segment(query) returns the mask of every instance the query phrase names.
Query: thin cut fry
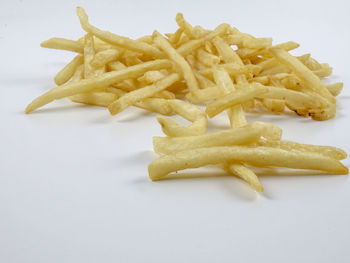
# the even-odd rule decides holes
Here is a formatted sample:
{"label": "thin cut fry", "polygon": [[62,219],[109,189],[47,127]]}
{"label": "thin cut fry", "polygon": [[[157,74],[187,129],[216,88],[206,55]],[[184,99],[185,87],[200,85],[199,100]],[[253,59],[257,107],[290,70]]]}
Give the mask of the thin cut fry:
{"label": "thin cut fry", "polygon": [[65,50],[79,53],[83,53],[83,45],[77,42],[77,41],[61,38],[51,38],[47,40],[42,42],[40,45],[41,47],[55,49]]}
{"label": "thin cut fry", "polygon": [[242,146],[223,146],[219,147],[201,148],[178,152],[171,154],[162,156],[152,162],[148,167],[149,175],[152,180],[158,179],[172,172],[190,168],[195,168],[205,166],[205,165],[216,164],[223,162],[242,162],[260,166],[275,166],[302,169],[320,170],[336,174],[344,174],[348,173],[348,169],[341,163],[337,160],[319,154],[299,151],[287,151],[282,149],[266,147],[257,147],[253,148]]}
{"label": "thin cut fry", "polygon": [[62,70],[58,72],[54,79],[54,80],[57,85],[61,85],[67,82],[73,75],[76,70],[83,62],[83,56],[79,54],[80,55],[75,56],[72,61],[67,64]]}

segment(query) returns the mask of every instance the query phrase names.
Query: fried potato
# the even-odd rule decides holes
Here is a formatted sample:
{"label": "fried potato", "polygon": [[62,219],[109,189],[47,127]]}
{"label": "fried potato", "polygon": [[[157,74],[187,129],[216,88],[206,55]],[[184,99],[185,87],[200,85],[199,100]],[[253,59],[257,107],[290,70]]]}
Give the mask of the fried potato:
{"label": "fried potato", "polygon": [[146,98],[150,97],[158,92],[163,90],[168,87],[175,82],[179,80],[180,76],[176,73],[174,73],[170,75],[165,77],[157,82],[149,86],[144,87],[130,92],[126,94],[117,100],[110,104],[108,108],[111,114],[115,115],[119,113],[136,102]]}
{"label": "fried potato", "polygon": [[302,169],[320,170],[336,174],[344,174],[348,173],[348,169],[342,164],[338,160],[330,158],[320,154],[307,152],[295,151],[287,151],[282,149],[267,147],[258,147],[252,148],[244,146],[223,146],[219,147],[200,148],[178,152],[162,156],[152,162],[148,167],[149,175],[152,180],[158,179],[172,172],[192,168],[196,168],[208,165],[216,164],[224,162],[241,162],[261,166],[275,166]]}
{"label": "fried potato", "polygon": [[105,49],[107,50],[100,51],[97,53],[96,54],[91,62],[91,65],[96,68],[99,68],[105,65],[110,62],[111,62],[115,60],[120,56],[120,52],[116,49]]}
{"label": "fried potato", "polygon": [[83,64],[83,56],[79,54],[80,55],[75,56],[72,61],[67,64],[62,70],[58,72],[54,79],[54,80],[57,85],[61,85],[65,83],[70,80],[76,70],[79,66]]}
{"label": "fried potato", "polygon": [[206,112],[210,118],[212,118],[226,109],[249,100],[261,94],[268,92],[269,89],[267,87],[253,83],[253,84],[248,85],[247,84],[245,89],[240,89],[236,91],[230,93],[224,96],[219,98],[212,102],[208,104],[207,103]]}
{"label": "fried potato", "polygon": [[185,101],[174,99],[176,100],[169,100],[168,102],[171,106],[174,112],[189,121],[193,123],[186,127],[179,124],[173,120],[162,116],[158,116],[157,119],[162,128],[163,132],[167,135],[171,137],[180,137],[185,136],[200,135],[205,133],[207,128],[207,121],[206,114],[194,105],[184,102]]}
{"label": "fried potato", "polygon": [[146,43],[141,41],[133,40],[129,38],[117,35],[107,31],[103,31],[89,24],[88,17],[84,9],[80,7],[77,7],[77,14],[80,21],[82,27],[85,31],[94,35],[106,42],[111,44],[146,54],[156,58],[162,58],[165,56],[158,49]]}
{"label": "fried potato", "polygon": [[61,38],[51,38],[47,40],[42,42],[40,45],[41,47],[55,49],[65,50],[79,53],[83,53],[83,45],[77,42],[77,41]]}
{"label": "fried potato", "polygon": [[136,78],[145,73],[146,71],[167,68],[173,66],[169,60],[156,60],[148,62],[117,71],[104,73],[103,75],[91,78],[92,79],[85,79],[75,83],[69,83],[62,86],[58,86],[45,93],[34,100],[28,105],[26,109],[26,113],[29,113],[40,107],[49,103],[56,99],[60,99],[66,97],[80,93],[86,92],[96,88],[102,88],[107,87],[114,83],[127,79],[132,78]]}
{"label": "fried potato", "polygon": [[179,54],[171,45],[167,40],[156,31],[153,34],[153,39],[156,45],[163,50],[176,65],[180,68],[185,80],[187,81],[188,87],[190,91],[194,91],[199,89],[197,81],[190,66],[184,58],[184,57]]}

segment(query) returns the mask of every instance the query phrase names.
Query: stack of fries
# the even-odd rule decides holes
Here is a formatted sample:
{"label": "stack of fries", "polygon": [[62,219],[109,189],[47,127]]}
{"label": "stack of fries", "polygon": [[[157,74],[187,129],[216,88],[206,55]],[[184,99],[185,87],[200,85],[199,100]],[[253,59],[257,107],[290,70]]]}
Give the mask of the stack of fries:
{"label": "stack of fries", "polygon": [[[287,108],[302,116],[309,116],[315,120],[326,120],[336,116],[336,96],[341,92],[344,83],[324,85],[320,79],[331,74],[332,70],[328,64],[318,62],[308,54],[296,57],[287,52],[298,47],[297,43],[292,41],[272,46],[272,38],[257,38],[241,32],[227,24],[222,24],[211,30],[189,24],[180,12],[175,18],[179,28],[173,33],[162,35],[158,31],[135,40],[98,29],[89,23],[87,13],[78,6],[77,12],[82,28],[87,34],[76,41],[59,38],[52,38],[42,43],[42,47],[66,50],[79,53],[55,77],[56,87],[37,98],[26,107],[26,114],[56,99],[68,98],[74,102],[107,107],[112,115],[118,114],[128,107],[133,106],[161,114],[157,119],[167,137],[153,137],[154,151],[163,155],[149,165],[149,175],[152,180],[158,180],[165,177],[171,172],[208,165],[215,165],[233,175],[240,177],[251,185],[258,193],[264,189],[253,170],[254,166],[276,166],[303,169],[321,170],[333,174],[348,174],[348,169],[339,161],[347,157],[346,152],[334,147],[303,144],[281,140],[282,132],[280,128],[272,124],[261,122],[255,122],[248,124],[244,113],[262,109],[278,114],[283,113]],[[211,118],[226,110],[231,128],[207,134],[207,115]],[[177,114],[192,123],[188,126],[184,126],[166,116]],[[206,105],[205,113],[196,104]]]}

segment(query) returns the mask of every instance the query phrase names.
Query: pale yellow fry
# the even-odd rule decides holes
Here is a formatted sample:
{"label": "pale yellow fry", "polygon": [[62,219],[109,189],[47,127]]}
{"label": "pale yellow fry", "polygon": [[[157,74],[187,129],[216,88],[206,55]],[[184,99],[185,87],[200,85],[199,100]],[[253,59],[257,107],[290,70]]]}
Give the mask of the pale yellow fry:
{"label": "pale yellow fry", "polygon": [[101,76],[97,76],[90,79],[81,80],[81,81],[73,83],[69,83],[61,86],[58,86],[45,93],[34,100],[28,105],[25,111],[27,114],[38,108],[53,101],[53,100],[58,99],[85,92],[92,90],[96,88],[104,88],[109,86],[115,83],[126,79],[139,77],[147,71],[172,67],[172,63],[168,60],[153,60],[155,61],[146,62],[141,64],[117,71],[110,72],[102,74]]}
{"label": "pale yellow fry", "polygon": [[67,82],[73,75],[76,70],[83,62],[83,56],[79,54],[72,59],[72,61],[67,64],[62,70],[58,72],[54,79],[54,80],[57,85],[61,85]]}
{"label": "pale yellow fry", "polygon": [[120,52],[116,49],[105,49],[107,50],[100,51],[97,53],[95,55],[92,61],[91,60],[91,65],[96,68],[99,68],[105,65],[110,62],[114,61],[115,60],[120,56]]}
{"label": "pale yellow fry", "polygon": [[[158,113],[164,115],[172,115],[173,113],[172,107],[171,107],[166,99],[160,98],[147,98],[140,101],[138,101],[133,104],[133,106],[152,112]],[[126,94],[126,92],[122,90],[116,88],[110,87],[109,86],[106,90],[117,95],[120,97]]]}
{"label": "pale yellow fry", "polygon": [[226,43],[221,37],[215,37],[212,41],[216,48],[221,59],[226,63],[235,63],[239,65],[243,66],[243,63],[241,59],[237,54],[231,47],[231,46]]}
{"label": "pale yellow fry", "polygon": [[211,32],[200,39],[192,40],[189,41],[177,48],[178,53],[185,57],[192,52],[197,49],[204,45],[207,41],[209,41],[215,37],[220,36],[226,33],[230,26],[227,24],[222,24],[217,27]]}
{"label": "pale yellow fry", "polygon": [[[180,39],[182,34],[184,31],[184,29],[180,27],[180,28],[177,29],[176,32],[169,37],[169,42],[173,44],[174,45],[176,45]],[[153,40],[152,38],[152,42],[153,44]]]}
{"label": "pale yellow fry", "polygon": [[[224,70],[214,70],[214,74],[213,74],[215,82],[216,83],[218,87],[222,89],[224,94],[227,94],[235,91],[235,89],[232,81],[228,73]],[[229,119],[231,127],[241,127],[247,124],[247,123],[244,112],[241,105],[236,105],[231,108],[227,110],[227,112]]]}
{"label": "pale yellow fry", "polygon": [[111,103],[118,98],[118,96],[112,93],[106,92],[89,92],[87,93],[83,93],[70,96],[70,98],[73,102],[82,103],[90,105],[100,106],[102,107],[106,107]]}
{"label": "pale yellow fry", "polygon": [[347,174],[349,169],[337,160],[319,154],[299,151],[287,151],[282,149],[267,147],[254,147],[254,148],[242,146],[222,146],[220,147],[200,148],[178,152],[162,156],[152,162],[148,167],[149,175],[152,180],[161,178],[172,172],[190,168],[194,168],[226,162],[242,162],[254,165],[265,166],[275,166],[302,169],[320,170],[336,174]]}
{"label": "pale yellow fry", "polygon": [[76,41],[62,38],[51,38],[47,40],[42,42],[40,45],[41,47],[55,49],[65,50],[79,53],[83,53],[83,50],[84,46]]}
{"label": "pale yellow fry", "polygon": [[[254,74],[254,75],[258,74],[261,70],[262,69],[258,66],[254,65],[243,65],[243,66],[236,63],[230,63],[226,64],[220,64],[216,66],[216,69],[222,69],[228,72],[231,77],[237,77],[237,75],[241,75],[243,74],[249,76],[250,74]],[[205,76],[205,77],[212,78],[213,76],[214,68],[206,68],[208,69],[200,70],[199,73],[201,74]]]}
{"label": "pale yellow fry", "polygon": [[181,13],[177,13],[176,17],[176,21],[178,25],[185,33],[190,39],[193,39],[194,37],[192,33],[193,29],[192,25],[187,22],[184,18],[183,14]]}
{"label": "pale yellow fry", "polygon": [[313,70],[313,73],[319,77],[319,78],[323,78],[328,76],[332,74],[332,67],[331,67],[326,63],[322,63],[320,69]]}
{"label": "pale yellow fry", "polygon": [[333,96],[338,96],[341,92],[343,88],[343,83],[341,82],[337,83],[335,83],[327,85],[326,86],[326,87],[330,92]]}
{"label": "pale yellow fry", "polygon": [[234,91],[224,96],[219,98],[212,102],[208,104],[207,103],[206,112],[210,118],[214,117],[215,116],[221,112],[229,108],[238,104],[240,104],[268,91],[268,88],[261,85],[255,85],[254,83],[250,85],[246,85],[246,89],[240,89],[236,91]]}
{"label": "pale yellow fry", "polygon": [[181,116],[191,122],[193,123],[186,127],[179,124],[175,121],[171,119],[160,116],[157,117],[157,119],[162,128],[163,132],[167,135],[173,137],[180,137],[185,136],[200,135],[205,133],[207,128],[207,121],[206,114],[201,110],[195,106],[191,104],[184,102],[185,101],[174,99],[176,100],[168,100],[169,105],[173,108],[173,112]]}
{"label": "pale yellow fry", "polygon": [[166,77],[151,85],[132,91],[126,94],[117,100],[110,104],[108,108],[111,114],[114,115],[121,112],[122,111],[136,102],[151,96],[158,92],[163,90],[170,86],[172,84],[180,79],[179,75],[177,73],[173,73]]}
{"label": "pale yellow fry", "polygon": [[236,128],[214,132],[206,134],[194,136],[180,137],[159,137],[157,136],[153,137],[153,145],[155,153],[164,154],[169,154],[180,151],[198,148],[219,146],[238,145],[251,144],[249,143],[257,142],[264,133],[265,127],[256,123],[252,123],[244,127]]}
{"label": "pale yellow fry", "polygon": [[107,31],[103,31],[91,25],[88,21],[88,17],[84,9],[80,7],[77,7],[77,14],[80,21],[82,27],[86,32],[91,33],[101,39],[108,43],[139,52],[149,55],[156,58],[163,58],[164,56],[161,51],[154,47],[146,43],[141,41],[133,40],[129,38],[117,35]]}
{"label": "pale yellow fry", "polygon": [[211,67],[216,65],[219,64],[220,60],[220,58],[219,57],[209,53],[201,48],[197,50],[197,52],[196,56],[199,62],[207,66]]}
{"label": "pale yellow fry", "polygon": [[258,143],[259,146],[275,147],[290,151],[292,150],[296,150],[305,152],[309,152],[318,153],[338,160],[342,160],[347,158],[347,154],[342,149],[330,146],[323,146],[307,144],[303,144],[294,142],[287,141],[273,140],[260,140]]}
{"label": "pale yellow fry", "polygon": [[263,99],[263,104],[267,110],[268,110],[274,113],[283,113],[285,109],[285,102],[284,100],[276,99]]}
{"label": "pale yellow fry", "polygon": [[254,172],[243,164],[238,163],[232,164],[231,163],[226,165],[225,164],[224,168],[226,171],[239,177],[245,181],[251,186],[258,192],[263,192],[264,188],[260,182],[258,178]]}
{"label": "pale yellow fry", "polygon": [[[260,94],[259,94],[255,97],[259,98],[263,98],[272,99],[285,100],[286,103],[294,108],[319,108],[325,106],[326,106],[322,100],[320,100],[318,96],[312,94],[308,94],[301,92],[293,90],[271,86],[264,86],[267,88],[267,92]],[[256,86],[262,86],[261,84],[257,83],[256,82]]]}
{"label": "pale yellow fry", "polygon": [[92,77],[95,76],[95,70],[91,63],[95,56],[94,41],[93,35],[91,34],[86,34],[85,38],[84,39],[84,78],[87,79]]}
{"label": "pale yellow fry", "polygon": [[190,102],[195,104],[199,104],[206,101],[213,99],[215,99],[224,95],[224,93],[222,89],[216,86],[212,86],[212,87],[205,88],[191,93],[189,93],[186,95],[186,99]]}
{"label": "pale yellow fry", "polygon": [[139,78],[138,79],[139,82],[143,84],[148,85],[157,81],[165,77],[166,75],[168,75],[163,72],[158,70],[156,71],[149,71],[144,74],[144,75]]}
{"label": "pale yellow fry", "polygon": [[154,43],[165,52],[172,61],[180,68],[185,80],[187,81],[188,87],[190,91],[194,91],[199,89],[197,81],[190,66],[183,56],[178,53],[171,45],[161,34],[156,31],[154,31],[153,36]]}
{"label": "pale yellow fry", "polygon": [[[321,95],[327,99],[332,103],[335,103],[335,99],[333,95],[327,90],[319,78],[309,69],[301,62],[295,57],[290,54],[286,51],[282,49],[278,48],[271,48],[270,50],[273,55],[282,63],[290,68],[306,85],[306,87]],[[332,117],[335,115],[331,116]]]}

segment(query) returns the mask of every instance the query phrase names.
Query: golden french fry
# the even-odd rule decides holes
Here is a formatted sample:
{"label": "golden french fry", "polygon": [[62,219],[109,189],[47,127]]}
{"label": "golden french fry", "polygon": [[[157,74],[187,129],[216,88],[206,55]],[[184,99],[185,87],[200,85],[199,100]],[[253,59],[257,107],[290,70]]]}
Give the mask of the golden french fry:
{"label": "golden french fry", "polygon": [[266,87],[256,83],[252,83],[254,84],[246,85],[246,89],[240,89],[236,91],[230,93],[224,96],[219,98],[212,102],[208,104],[207,103],[206,112],[210,118],[212,118],[226,109],[249,100],[261,94],[268,92],[269,89]]}
{"label": "golden french fry", "polygon": [[229,163],[231,164],[226,164],[224,165],[224,169],[229,173],[233,174],[239,177],[244,180],[250,185],[258,192],[263,192],[264,188],[256,175],[252,170],[248,168],[243,164],[239,163],[234,163],[236,164]]}
{"label": "golden french fry", "polygon": [[42,42],[40,45],[41,47],[55,49],[65,50],[79,53],[83,53],[83,45],[77,42],[77,41],[61,38],[51,38],[47,40]]}
{"label": "golden french fry", "polygon": [[327,90],[319,78],[309,69],[301,62],[298,59],[291,55],[286,51],[282,49],[278,48],[271,48],[270,51],[280,62],[287,66],[305,83],[308,88],[318,93],[330,101],[330,103],[335,103],[335,99],[333,95]]}
{"label": "golden french fry", "polygon": [[149,175],[152,180],[161,178],[172,172],[190,168],[195,168],[225,162],[242,162],[260,166],[275,166],[302,169],[320,170],[336,174],[347,174],[349,169],[337,160],[319,154],[307,152],[295,151],[287,151],[282,149],[267,147],[254,147],[254,148],[243,146],[219,146],[221,147],[200,148],[178,152],[162,156],[152,162],[148,167]]}
{"label": "golden french fry", "polygon": [[150,71],[146,72],[143,76],[139,77],[138,80],[139,82],[145,85],[148,85],[157,81],[165,77],[167,74],[161,71],[157,70],[155,71]]}
{"label": "golden french fry", "polygon": [[70,96],[70,99],[74,102],[104,107],[108,107],[108,105],[118,98],[118,96],[112,93],[106,92],[90,92],[86,93],[83,93]]}
{"label": "golden french fry", "polygon": [[165,38],[156,31],[153,34],[153,39],[156,45],[163,50],[176,65],[181,69],[181,73],[183,74],[184,78],[187,82],[188,87],[190,91],[194,91],[199,89],[197,81],[190,66],[184,58],[184,57],[179,54],[171,45]]}
{"label": "golden french fry", "polygon": [[332,68],[326,63],[322,63],[320,69],[313,70],[313,73],[319,77],[319,78],[323,78],[328,76],[332,74]]}
{"label": "golden french fry", "polygon": [[[235,91],[235,89],[232,81],[229,75],[226,71],[222,70],[214,70],[213,76],[216,83],[218,87],[222,89],[224,94],[228,94]],[[241,105],[236,105],[231,108],[227,110],[227,112],[230,122],[231,127],[240,127],[246,125],[247,123],[243,109]]]}
{"label": "golden french fry", "polygon": [[326,87],[330,92],[333,96],[338,96],[342,90],[343,88],[343,83],[341,82],[337,83],[335,83],[327,85],[326,86]]}
{"label": "golden french fry", "polygon": [[203,102],[223,96],[225,94],[222,89],[216,86],[205,88],[200,90],[189,93],[186,95],[186,99],[190,102],[195,104],[199,104]]}
{"label": "golden french fry", "polygon": [[62,70],[58,72],[54,79],[54,80],[57,85],[61,85],[67,82],[72,77],[74,73],[81,64],[82,66],[83,60],[83,56],[79,54],[80,55],[75,56],[70,63],[67,64]]}
{"label": "golden french fry", "polygon": [[200,135],[205,133],[207,128],[207,121],[206,114],[201,110],[195,106],[191,104],[184,102],[185,101],[174,99],[176,100],[169,100],[168,102],[171,106],[174,112],[193,123],[186,127],[179,124],[173,120],[165,117],[159,116],[156,118],[161,126],[164,133],[169,136],[174,137],[190,136],[195,135]]}
{"label": "golden french fry", "polygon": [[135,51],[143,53],[151,56],[157,58],[163,58],[164,56],[161,51],[154,47],[144,42],[130,39],[130,38],[120,36],[107,31],[103,31],[89,24],[88,17],[84,9],[80,7],[77,7],[77,14],[80,21],[82,27],[85,31],[94,35],[106,42],[115,45]]}
{"label": "golden french fry", "polygon": [[181,13],[177,13],[176,17],[176,21],[178,25],[182,30],[190,39],[194,39],[194,37],[192,33],[193,29],[193,28],[184,18],[183,14]]}
{"label": "golden french fry", "polygon": [[114,61],[115,60],[120,56],[120,52],[116,49],[105,49],[107,50],[98,51],[100,52],[96,53],[92,61],[91,60],[91,65],[96,68],[99,68],[105,65],[110,62]]}
{"label": "golden french fry", "polygon": [[[141,101],[137,101],[132,105],[135,106],[139,108],[145,109],[145,110],[157,113],[164,115],[172,115],[173,113],[172,107],[171,107],[166,99],[160,98],[146,98]],[[119,97],[125,96],[126,92],[124,91],[113,87],[109,87],[105,89],[107,90],[107,91],[115,94]]]}
{"label": "golden french fry", "polygon": [[183,56],[187,56],[188,54],[202,46],[208,41],[209,41],[215,37],[218,36],[225,34],[230,26],[227,24],[222,24],[217,27],[211,32],[203,37],[199,39],[189,41],[177,48],[177,52]]}
{"label": "golden french fry", "polygon": [[78,82],[73,83],[69,83],[61,86],[58,86],[45,93],[34,100],[28,105],[25,111],[27,114],[38,108],[51,102],[56,99],[60,99],[66,97],[80,93],[86,92],[96,88],[104,88],[109,86],[114,83],[127,79],[132,78],[136,78],[145,73],[146,71],[167,68],[171,67],[172,63],[168,60],[153,60],[155,61],[146,62],[141,64],[117,71],[109,72],[105,73],[100,76],[97,76],[90,79],[85,79]]}
{"label": "golden french fry", "polygon": [[167,76],[155,83],[151,85],[132,91],[126,94],[117,100],[110,104],[108,108],[111,114],[114,115],[119,113],[136,102],[142,100],[155,94],[165,89],[175,82],[179,80],[180,76],[176,73],[173,73],[168,76]]}
{"label": "golden french fry", "polygon": [[85,38],[84,39],[84,78],[86,79],[95,76],[95,70],[93,66],[91,65],[91,61],[94,59],[95,55],[94,42],[93,35],[91,34],[86,34]]}
{"label": "golden french fry", "polygon": [[326,156],[332,158],[339,160],[342,160],[347,158],[347,154],[342,150],[338,148],[330,146],[323,146],[307,144],[303,144],[294,142],[287,141],[271,140],[260,140],[258,143],[259,146],[275,147],[290,151],[292,150],[296,150],[305,152],[309,152],[318,153]]}
{"label": "golden french fry", "polygon": [[180,137],[159,137],[157,136],[153,137],[153,145],[155,153],[164,154],[170,154],[175,152],[198,148],[211,147],[217,146],[238,145],[243,145],[253,143],[258,141],[266,132],[266,127],[257,123],[253,123],[246,126],[242,127],[219,131],[201,135],[194,136]]}
{"label": "golden french fry", "polygon": [[201,48],[197,50],[196,56],[199,62],[207,66],[211,67],[215,65],[219,64],[220,60],[220,58],[219,57],[209,53],[203,49]]}

